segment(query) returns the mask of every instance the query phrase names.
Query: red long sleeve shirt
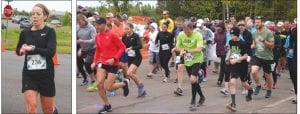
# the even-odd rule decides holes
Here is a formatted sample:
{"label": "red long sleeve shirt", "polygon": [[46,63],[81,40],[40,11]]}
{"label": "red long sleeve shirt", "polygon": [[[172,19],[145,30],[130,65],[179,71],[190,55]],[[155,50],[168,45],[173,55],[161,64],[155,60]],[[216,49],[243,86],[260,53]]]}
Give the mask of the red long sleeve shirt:
{"label": "red long sleeve shirt", "polygon": [[109,30],[107,30],[107,31],[103,33],[99,33],[97,34],[95,39],[96,49],[94,56],[94,63],[98,63],[101,62],[102,64],[109,65],[105,62],[109,59],[110,59],[114,58],[115,62],[111,65],[114,66],[118,66],[119,64],[119,60],[122,55],[124,52],[126,47],[125,46],[121,40],[120,40],[118,36]]}

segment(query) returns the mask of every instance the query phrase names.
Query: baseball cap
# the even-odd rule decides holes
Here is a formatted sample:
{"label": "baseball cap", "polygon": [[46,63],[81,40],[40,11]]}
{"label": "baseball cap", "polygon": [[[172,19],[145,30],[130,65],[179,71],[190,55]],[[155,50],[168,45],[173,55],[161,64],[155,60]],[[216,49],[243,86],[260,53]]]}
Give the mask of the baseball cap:
{"label": "baseball cap", "polygon": [[99,24],[106,24],[106,19],[102,17],[100,17],[97,21],[96,19],[96,23]]}
{"label": "baseball cap", "polygon": [[233,35],[239,36],[240,32],[241,31],[237,28],[235,27],[231,29],[230,34]]}
{"label": "baseball cap", "polygon": [[284,25],[284,23],[280,21],[280,22],[277,23],[277,26],[280,27]]}

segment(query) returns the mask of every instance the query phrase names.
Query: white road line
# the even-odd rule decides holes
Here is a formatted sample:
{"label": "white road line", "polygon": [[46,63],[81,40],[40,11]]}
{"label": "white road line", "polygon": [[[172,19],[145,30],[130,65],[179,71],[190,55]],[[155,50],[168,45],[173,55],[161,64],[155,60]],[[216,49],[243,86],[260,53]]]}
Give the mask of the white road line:
{"label": "white road line", "polygon": [[271,104],[264,106],[266,108],[270,108],[280,104],[286,101],[293,99],[295,96],[291,96],[286,98]]}

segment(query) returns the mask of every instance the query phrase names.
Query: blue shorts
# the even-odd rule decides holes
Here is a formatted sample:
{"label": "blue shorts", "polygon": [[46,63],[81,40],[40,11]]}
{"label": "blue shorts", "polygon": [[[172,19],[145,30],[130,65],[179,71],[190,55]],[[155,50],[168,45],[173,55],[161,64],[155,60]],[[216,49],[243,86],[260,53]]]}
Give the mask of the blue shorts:
{"label": "blue shorts", "polygon": [[125,63],[129,62],[128,61],[128,54],[124,52],[120,59],[120,62]]}

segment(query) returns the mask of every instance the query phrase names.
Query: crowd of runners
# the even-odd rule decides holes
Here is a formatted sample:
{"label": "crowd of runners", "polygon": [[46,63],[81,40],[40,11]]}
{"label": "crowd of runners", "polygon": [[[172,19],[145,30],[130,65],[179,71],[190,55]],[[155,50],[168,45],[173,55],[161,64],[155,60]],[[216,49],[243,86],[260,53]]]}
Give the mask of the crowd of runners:
{"label": "crowd of runners", "polygon": [[[278,88],[277,77],[280,77],[282,72],[288,70],[294,87],[293,90],[297,95],[297,73],[296,68],[297,64],[297,34],[296,19],[292,23],[287,20],[280,20],[275,22],[267,21],[265,17],[261,16],[250,17],[237,21],[235,16],[231,16],[229,20],[210,20],[207,18],[201,19],[193,16],[188,18],[180,16],[173,20],[169,17],[169,13],[166,9],[162,13],[162,19],[157,21],[151,16],[147,25],[144,29],[142,33],[133,21],[132,17],[125,15],[119,15],[111,13],[107,13],[105,17],[101,17],[98,12],[90,13],[83,6],[78,6],[77,13],[77,59],[78,77],[82,76],[83,80],[80,86],[87,86],[87,91],[91,92],[97,91],[104,104],[103,108],[99,110],[99,113],[110,112],[112,108],[108,98],[115,95],[115,90],[122,88],[125,96],[129,94],[129,85],[132,80],[136,84],[138,97],[142,97],[148,95],[145,88],[149,85],[144,85],[140,78],[155,78],[155,74],[164,76],[162,83],[170,82],[170,68],[175,66],[176,72],[176,76],[173,82],[178,84],[174,89],[174,94],[180,96],[185,95],[182,86],[184,75],[186,70],[190,81],[192,94],[189,108],[198,107],[204,103],[207,96],[202,91],[201,84],[207,80],[209,70],[219,75],[216,85],[224,88],[220,89],[220,93],[230,97],[231,101],[225,106],[232,111],[236,111],[236,91],[238,79],[240,79],[244,89],[243,93],[246,101],[251,101],[253,94],[258,95],[261,89],[266,89],[265,98],[272,98],[272,89]],[[137,71],[141,64],[143,59],[140,50],[146,46],[148,51],[148,60],[146,60],[150,67],[149,74],[137,74]],[[259,70],[263,70],[263,81],[258,74]],[[207,69],[210,64],[215,65],[214,69]],[[200,97],[197,103],[196,99],[197,92]],[[158,74],[156,73],[164,71],[164,73]],[[293,103],[298,102],[294,98]]]}

